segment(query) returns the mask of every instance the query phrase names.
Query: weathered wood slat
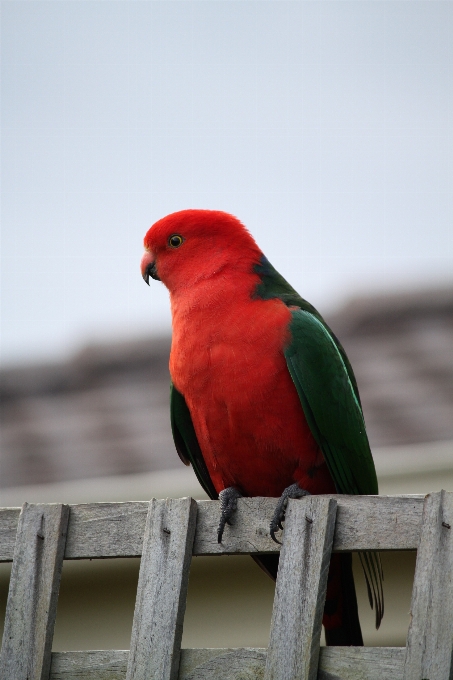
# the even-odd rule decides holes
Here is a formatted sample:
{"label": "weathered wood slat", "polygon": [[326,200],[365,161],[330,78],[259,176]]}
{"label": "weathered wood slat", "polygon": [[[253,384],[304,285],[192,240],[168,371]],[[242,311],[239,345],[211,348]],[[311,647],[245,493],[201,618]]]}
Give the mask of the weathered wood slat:
{"label": "weathered wood slat", "polygon": [[[370,550],[413,550],[417,548],[419,540],[424,496],[410,497],[358,496],[326,495],[318,497],[334,498],[338,503],[336,526],[333,551]],[[269,498],[245,498],[239,500],[236,514],[232,526],[226,526],[221,546],[217,542],[216,528],[218,524],[219,510],[216,501],[199,501],[198,525],[194,545],[194,554],[213,554],[267,552],[276,552],[278,547],[269,535],[269,526],[277,501]]]}
{"label": "weathered wood slat", "polygon": [[417,558],[411,607],[411,621],[408,633],[404,671],[404,680],[450,680],[453,676],[453,492],[440,491],[426,497],[420,543]]}
{"label": "weathered wood slat", "polygon": [[94,651],[91,650],[87,651],[61,652],[52,652],[52,662],[49,680],[125,680],[129,654],[129,650],[110,650]]}
{"label": "weathered wood slat", "polygon": [[151,500],[145,530],[138,586],[126,680],[176,680],[178,674],[183,623],[186,601],[189,572],[197,515],[197,504],[191,497],[181,499]]}
{"label": "weathered wood slat", "polygon": [[[405,648],[320,647],[318,680],[402,680]],[[267,649],[245,649],[182,649],[179,676],[178,680],[257,680],[263,676]],[[128,655],[128,651],[88,651],[84,652],[58,652],[52,654],[52,666],[50,680],[125,680]]]}
{"label": "weathered wood slat", "polygon": [[75,559],[107,556],[112,557],[142,556],[143,539],[149,506],[149,502],[128,502],[126,503],[100,503],[75,505],[71,506],[68,536],[65,555],[65,559]]}
{"label": "weathered wood slat", "polygon": [[12,561],[13,557],[19,518],[21,510],[20,508],[0,508],[0,562],[8,562]]}
{"label": "weathered wood slat", "polygon": [[266,656],[266,649],[241,648],[243,649],[205,650],[186,649],[182,651],[181,665],[178,680],[262,680]]}
{"label": "weathered wood slat", "polygon": [[[338,505],[333,551],[370,550],[416,550],[419,544],[424,496],[400,497],[382,497],[334,496]],[[93,559],[107,557],[125,557],[140,556],[148,506],[146,502],[98,503],[70,506],[70,517],[65,555],[65,559]],[[217,501],[198,501],[199,518],[194,543],[193,554],[246,554],[276,552],[278,547],[269,536],[269,525],[277,500],[269,498],[246,498],[238,500],[238,509],[232,525],[226,527],[222,544],[217,544],[217,529],[219,517],[219,506]],[[1,509],[0,514],[0,561],[12,561],[15,536],[19,514],[19,509]]]}
{"label": "weathered wood slat", "polygon": [[64,551],[69,511],[68,505],[29,505],[25,502],[20,515],[17,530],[17,536],[6,611],[2,649],[0,655],[0,677],[4,680],[47,680],[51,661],[51,649]]}
{"label": "weathered wood slat", "polygon": [[326,593],[328,572],[333,541],[337,504],[336,500],[310,496],[298,501],[290,500],[286,516],[284,538],[280,558],[271,624],[271,630],[264,677],[265,680],[316,680],[317,675],[322,619]]}
{"label": "weathered wood slat", "polygon": [[321,647],[318,675],[318,680],[402,680],[405,648],[391,647]]}

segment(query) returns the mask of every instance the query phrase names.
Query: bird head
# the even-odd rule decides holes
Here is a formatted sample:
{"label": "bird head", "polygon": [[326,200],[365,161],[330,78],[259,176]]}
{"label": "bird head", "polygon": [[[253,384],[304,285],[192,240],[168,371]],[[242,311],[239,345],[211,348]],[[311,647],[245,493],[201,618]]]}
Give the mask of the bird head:
{"label": "bird head", "polygon": [[199,281],[225,275],[229,272],[252,270],[254,264],[258,263],[262,254],[255,241],[243,224],[232,215],[219,211],[190,209],[171,214],[156,222],[148,231],[144,239],[145,252],[141,261],[141,274],[148,285],[150,277],[163,282],[171,292],[181,287],[187,288]]}

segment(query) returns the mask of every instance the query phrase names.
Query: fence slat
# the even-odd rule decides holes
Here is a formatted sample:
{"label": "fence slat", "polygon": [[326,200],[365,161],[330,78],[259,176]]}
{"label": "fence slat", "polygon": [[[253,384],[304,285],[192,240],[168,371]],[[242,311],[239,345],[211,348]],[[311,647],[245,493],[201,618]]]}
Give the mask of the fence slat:
{"label": "fence slat", "polygon": [[[321,497],[337,499],[338,507],[333,552],[358,550],[416,550],[419,544],[424,496],[370,497],[330,495]],[[143,536],[148,508],[148,502],[130,502],[126,503],[96,503],[69,506],[71,510],[65,554],[65,559],[93,559],[107,557],[135,557],[141,555]],[[198,501],[198,520],[193,550],[193,555],[244,554],[278,552],[279,548],[270,538],[269,525],[278,499],[268,498],[244,498],[238,500],[238,508],[232,525],[225,528],[222,545],[217,543],[217,529],[219,518],[219,503],[214,501]],[[12,561],[19,509],[0,509],[0,561]]]}
{"label": "fence slat", "polygon": [[405,651],[405,647],[321,647],[318,675],[318,680],[402,680]]}
{"label": "fence slat", "polygon": [[8,562],[12,561],[14,552],[18,523],[21,510],[20,508],[0,508],[0,562]]}
{"label": "fence slat", "polygon": [[[419,540],[424,496],[402,497],[367,496],[322,495],[317,498],[334,498],[338,506],[333,548],[333,552],[347,552],[355,550],[416,550]],[[278,552],[278,547],[269,536],[269,526],[277,501],[271,498],[243,498],[238,500],[237,509],[232,526],[226,526],[221,544],[218,544],[216,531],[220,512],[218,502],[208,501],[198,501],[198,519],[194,545],[194,555],[203,554],[232,554],[262,552]]]}
{"label": "fence slat", "polygon": [[49,680],[125,680],[129,654],[128,650],[90,650],[86,651],[60,652],[52,652],[52,662]]}
{"label": "fence slat", "polygon": [[[405,648],[327,647],[321,647],[317,680],[402,680]],[[239,648],[237,649],[182,649],[180,669],[178,680],[242,680],[263,678],[266,656],[266,648]],[[86,651],[82,652],[57,652],[52,654],[52,667],[50,680],[125,680],[128,655],[128,651]]]}
{"label": "fence slat", "polygon": [[280,559],[271,624],[271,629],[264,680],[316,680],[317,674],[322,618],[326,592],[328,571],[334,532],[337,504],[335,500],[311,496],[302,500],[289,501],[282,549]]}
{"label": "fence slat", "polygon": [[4,680],[48,680],[51,658],[51,649],[68,520],[69,510],[68,505],[30,505],[25,503],[20,514],[6,611],[2,650],[0,656],[0,677]]}
{"label": "fence slat", "polygon": [[116,557],[133,557],[142,555],[143,539],[149,506],[149,502],[128,502],[126,503],[103,503],[83,504],[71,506],[71,514],[65,554],[65,559],[95,558],[103,556]]}
{"label": "fence slat", "polygon": [[190,498],[183,499],[151,500],[145,530],[138,586],[126,680],[176,680],[179,667],[183,620],[185,610],[188,580],[196,522],[197,508],[196,502]]}
{"label": "fence slat", "polygon": [[453,492],[449,493],[443,491],[426,496],[420,542],[417,558],[411,607],[411,622],[408,633],[404,674],[404,680],[451,680],[453,673]]}

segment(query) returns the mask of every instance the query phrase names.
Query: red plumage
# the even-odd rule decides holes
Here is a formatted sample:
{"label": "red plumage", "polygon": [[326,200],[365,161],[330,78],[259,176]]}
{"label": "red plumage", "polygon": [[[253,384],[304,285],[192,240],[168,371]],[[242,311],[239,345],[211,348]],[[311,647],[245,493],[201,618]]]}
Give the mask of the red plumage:
{"label": "red plumage", "polygon": [[[253,269],[263,255],[251,236],[236,218],[220,213],[184,211],[158,221],[146,236],[145,245],[157,260],[159,276],[170,290],[173,330],[170,371],[174,385],[185,397],[207,468],[217,492],[233,485],[246,496],[280,496],[285,488],[295,482],[312,493],[334,493],[335,488],[320,450],[306,422],[297,392],[289,373],[283,351],[289,339],[290,310],[279,299],[265,300],[253,295],[260,279]],[[218,214],[222,217],[222,236],[227,221],[229,240],[222,239],[222,248],[212,249],[209,241],[215,239]],[[171,235],[183,231],[187,240],[182,250],[169,249],[167,243]],[[200,258],[204,250],[209,253],[209,259]]]}

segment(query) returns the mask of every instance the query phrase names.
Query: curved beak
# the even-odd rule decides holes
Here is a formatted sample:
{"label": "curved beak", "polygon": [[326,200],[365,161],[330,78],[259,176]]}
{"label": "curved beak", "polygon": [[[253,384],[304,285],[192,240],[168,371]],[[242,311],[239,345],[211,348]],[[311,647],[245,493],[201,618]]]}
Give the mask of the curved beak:
{"label": "curved beak", "polygon": [[140,265],[142,277],[149,286],[149,277],[160,281],[157,271],[157,267],[152,252],[146,251],[143,256]]}

